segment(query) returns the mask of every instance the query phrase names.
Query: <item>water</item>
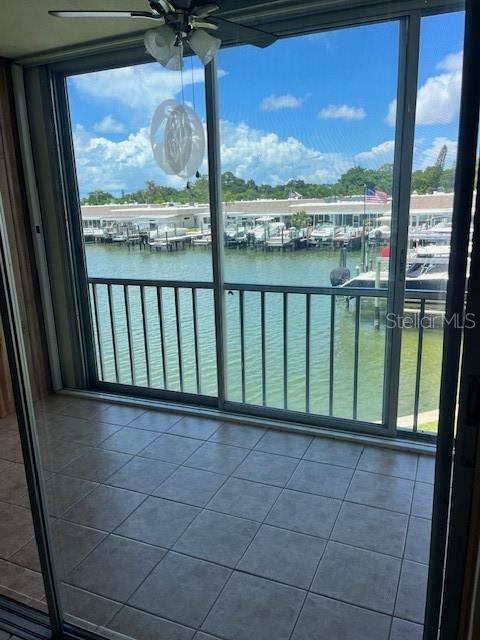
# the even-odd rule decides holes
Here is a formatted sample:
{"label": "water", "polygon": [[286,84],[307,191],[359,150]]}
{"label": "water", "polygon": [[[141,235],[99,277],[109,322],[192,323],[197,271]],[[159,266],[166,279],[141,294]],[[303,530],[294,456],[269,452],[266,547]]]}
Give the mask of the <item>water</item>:
{"label": "water", "polygon": [[[86,251],[89,275],[93,277],[177,280],[212,282],[211,252],[201,248],[175,252],[156,252],[109,245],[86,245]],[[339,252],[327,250],[313,250],[282,253],[225,249],[225,281],[231,283],[247,283],[330,286],[330,271],[339,265]],[[360,311],[358,402],[357,419],[381,422],[385,343],[385,323],[376,331],[373,326],[373,300],[363,300]],[[165,288],[163,296],[167,385],[164,381],[155,289],[145,289],[151,387],[180,390],[178,348],[176,337],[175,303],[173,290]],[[309,411],[318,414],[329,414],[330,300],[327,296],[312,296],[311,315]],[[333,416],[353,418],[353,392],[355,304],[352,300],[349,307],[339,298],[336,305],[334,352],[334,391]],[[288,298],[287,356],[288,364],[287,404],[289,409],[305,412],[307,399],[305,376],[307,354],[305,296],[291,294]],[[269,406],[282,408],[284,404],[283,300],[281,294],[267,294],[266,299],[266,399]],[[245,383],[246,401],[251,404],[262,404],[260,292],[245,292]],[[212,291],[199,289],[197,300],[201,392],[206,395],[216,395],[215,341]],[[442,331],[425,330],[424,337],[419,413],[437,410],[441,364]],[[242,401],[241,350],[238,291],[226,294],[227,362],[228,399]],[[197,393],[191,292],[186,289],[179,292],[184,392]],[[399,417],[413,414],[418,335],[417,329],[403,329],[402,346]],[[130,302],[136,384],[147,386],[140,291],[132,287]],[[114,288],[113,293],[116,327],[118,337],[121,381],[131,385],[127,327],[122,290]],[[104,379],[114,381],[114,362],[109,325],[107,296],[104,288],[99,287],[98,293],[102,346],[104,353]],[[347,265],[353,274],[360,261],[360,252],[348,252]]]}

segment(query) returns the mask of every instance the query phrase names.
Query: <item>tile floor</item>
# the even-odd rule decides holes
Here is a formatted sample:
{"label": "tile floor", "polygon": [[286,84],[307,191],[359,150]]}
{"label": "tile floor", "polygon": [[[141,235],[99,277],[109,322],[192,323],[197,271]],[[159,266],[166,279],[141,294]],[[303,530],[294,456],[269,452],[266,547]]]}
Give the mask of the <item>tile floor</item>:
{"label": "tile floor", "polygon": [[[130,636],[138,640],[272,640],[420,640],[426,585],[434,458],[332,440],[129,407],[55,396],[39,406],[38,427],[47,484],[47,498],[64,607],[73,621],[110,637]],[[15,501],[0,494],[0,509],[10,509],[23,532],[22,541],[11,531],[1,537],[7,564],[20,567],[20,560],[33,555],[28,527],[20,522],[26,500],[18,486]]]}
{"label": "tile floor", "polygon": [[[15,415],[0,419],[0,594],[45,612],[44,591],[31,516],[21,448]],[[7,640],[2,634],[0,630],[0,640]]]}
{"label": "tile floor", "polygon": [[0,640],[19,640],[21,639],[16,636],[10,635],[10,634],[0,629]]}

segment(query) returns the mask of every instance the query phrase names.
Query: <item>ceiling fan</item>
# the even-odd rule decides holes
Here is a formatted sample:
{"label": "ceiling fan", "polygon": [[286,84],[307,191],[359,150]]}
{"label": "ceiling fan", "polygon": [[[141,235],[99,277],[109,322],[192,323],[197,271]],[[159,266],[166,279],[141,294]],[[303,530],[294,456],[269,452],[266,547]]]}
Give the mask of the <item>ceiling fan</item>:
{"label": "ceiling fan", "polygon": [[191,50],[198,55],[204,64],[209,64],[221,44],[221,39],[211,35],[208,31],[219,31],[224,39],[240,38],[245,42],[261,47],[268,46],[276,40],[276,36],[259,29],[238,24],[217,16],[211,20],[210,16],[221,8],[215,3],[203,3],[192,0],[177,0],[178,7],[170,0],[147,0],[151,11],[81,10],[49,10],[50,15],[61,18],[141,18],[153,21],[159,26],[146,32],[144,36],[146,50],[163,66],[170,69],[183,69],[183,44],[188,44]]}

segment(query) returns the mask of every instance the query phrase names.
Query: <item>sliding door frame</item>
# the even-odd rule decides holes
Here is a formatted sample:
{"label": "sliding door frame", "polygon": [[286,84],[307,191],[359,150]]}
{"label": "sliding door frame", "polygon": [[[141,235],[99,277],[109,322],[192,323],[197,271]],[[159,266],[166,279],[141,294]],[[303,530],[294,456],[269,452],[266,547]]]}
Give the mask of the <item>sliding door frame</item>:
{"label": "sliding door frame", "polygon": [[[66,212],[65,216],[70,256],[73,264],[71,286],[77,304],[71,313],[76,315],[76,326],[79,332],[79,359],[85,363],[84,389],[141,396],[167,401],[192,403],[267,418],[287,420],[301,424],[392,437],[397,435],[398,384],[400,373],[401,327],[388,328],[386,334],[382,418],[382,424],[237,403],[227,399],[227,358],[223,262],[223,229],[217,69],[215,60],[206,67],[205,73],[210,202],[212,231],[212,257],[216,336],[217,396],[213,397],[159,389],[149,389],[100,381],[98,375],[84,249],[82,241],[81,217],[65,79],[70,75],[147,62],[144,49],[131,49],[116,56],[111,53],[58,62],[45,68],[50,76],[52,108],[56,115],[56,139]],[[415,125],[415,108],[417,89],[420,21],[423,16],[461,9],[460,2],[439,2],[427,9],[419,9],[418,3],[396,3],[397,11],[390,11],[383,5],[384,13],[369,19],[369,23],[398,21],[400,25],[393,193],[392,234],[394,240],[390,262],[388,311],[398,316],[402,315],[405,293],[405,273],[408,236],[408,220]],[[347,10],[336,27],[353,27],[367,24],[352,10],[349,23]],[[427,434],[418,434],[417,439],[431,442],[435,438]],[[321,30],[320,26],[312,24],[311,31]],[[415,437],[405,430],[403,437]],[[327,29],[335,29],[335,24],[329,23]],[[405,8],[410,4],[415,7],[409,11]]]}
{"label": "sliding door frame", "polygon": [[[387,307],[388,317],[400,318],[403,313],[405,297],[405,279],[407,259],[409,220],[415,127],[421,17],[418,11],[400,20],[400,37],[395,146],[392,204],[391,233]],[[397,432],[397,422],[401,357],[402,329],[398,322],[386,329],[386,345],[384,363],[383,412],[383,420],[389,435],[395,436]]]}
{"label": "sliding door frame", "polygon": [[[2,199],[0,193],[0,315],[4,332],[6,349],[9,362],[16,413],[25,470],[29,500],[35,537],[39,555],[49,614],[52,637],[56,639],[61,637],[62,620],[57,579],[55,570],[48,513],[45,501],[45,484],[43,471],[40,460],[40,450],[35,428],[35,415],[21,322],[6,228]],[[30,616],[32,625],[37,625],[47,634],[47,626],[41,615]],[[10,609],[10,614],[21,613],[21,609]],[[2,617],[2,611],[0,602],[0,620]]]}
{"label": "sliding door frame", "polygon": [[[96,634],[90,633],[65,622],[62,614],[50,541],[51,537],[44,499],[44,486],[34,426],[35,420],[30,391],[19,318],[15,306],[15,300],[3,229],[0,224],[0,310],[2,314],[11,364],[14,390],[35,530],[46,588],[52,628],[55,637],[100,638]],[[240,408],[234,403],[225,402],[225,348],[223,259],[222,201],[221,197],[218,126],[218,94],[216,84],[216,67],[214,62],[206,68],[207,102],[209,117],[208,155],[215,169],[210,182],[213,216],[212,236],[215,242],[214,261],[216,328],[220,340],[216,356],[220,360],[219,379],[219,404],[221,409]],[[418,63],[418,33],[420,16],[433,14],[416,12],[408,16],[396,16],[402,21],[401,54],[401,86],[406,92],[405,104],[398,107],[397,126],[406,127],[412,118],[412,101],[416,94],[416,67]],[[437,468],[437,480],[450,468],[453,433],[450,429],[453,422],[451,412],[447,411],[443,423],[445,434]],[[69,108],[65,98],[65,78],[68,71],[52,71],[51,78],[52,102],[57,110]],[[411,156],[396,168],[395,191],[398,197],[404,197],[411,177]],[[65,198],[70,179],[75,179],[71,138],[67,138],[67,154],[63,145],[62,155],[65,171],[61,176]],[[311,417],[317,426],[332,426],[339,429],[355,430],[355,422],[340,419],[327,420],[306,414],[298,414],[298,421],[306,422],[305,417]],[[401,244],[392,257],[392,277],[404,274],[404,256]],[[413,144],[412,132],[397,132],[396,137],[400,136],[398,154],[402,150],[411,155]],[[426,638],[432,638],[439,621],[437,608],[432,608],[426,623]],[[394,336],[389,343],[389,358],[397,358],[395,365],[399,367],[400,336]],[[429,603],[441,597],[442,581],[432,579],[429,591]],[[445,495],[438,493],[434,502],[441,504],[433,516],[438,520],[443,516],[446,523]],[[69,218],[79,214],[77,187],[70,195]],[[85,301],[86,274],[77,273],[77,279],[72,281],[72,285],[83,289],[79,298]],[[394,310],[402,309],[402,294],[399,283],[391,283],[398,288],[391,304]],[[56,129],[58,147],[65,144],[65,138],[59,134],[69,124],[63,115],[60,129]],[[273,409],[269,416],[277,418],[297,418],[294,412],[282,411],[277,415]],[[384,408],[391,426],[397,410],[389,404]],[[457,187],[462,189],[469,174],[457,171]],[[405,224],[397,210],[400,239],[405,242]],[[432,557],[432,565],[438,570],[443,557]],[[73,255],[74,267],[78,271],[83,258]],[[398,372],[394,370],[388,384],[398,383]],[[452,294],[458,304],[460,294],[455,290]],[[359,423],[363,431],[373,425]],[[385,433],[384,427],[375,427],[377,433]],[[254,410],[258,416],[270,417],[261,411]],[[455,362],[455,337],[451,362]],[[446,488],[444,481],[439,486],[444,493]],[[159,398],[165,398],[164,394],[151,393]],[[82,331],[81,339],[85,340],[88,336]],[[171,394],[170,399],[175,395],[178,400],[182,394]],[[118,385],[111,385],[110,390],[118,389]],[[397,17],[388,15],[390,21]],[[415,90],[412,75],[415,75]],[[461,207],[456,198],[456,207]],[[92,368],[91,355],[88,359]],[[93,339],[89,348],[93,349]],[[466,248],[459,247],[460,252]]]}

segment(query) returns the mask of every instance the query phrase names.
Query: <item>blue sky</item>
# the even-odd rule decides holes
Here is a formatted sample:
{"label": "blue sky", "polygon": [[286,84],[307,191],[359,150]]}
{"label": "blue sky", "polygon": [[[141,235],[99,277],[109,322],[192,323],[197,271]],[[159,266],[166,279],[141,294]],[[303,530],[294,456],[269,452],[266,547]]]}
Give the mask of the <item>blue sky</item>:
{"label": "blue sky", "polygon": [[[331,182],[353,164],[375,167],[393,159],[394,122],[399,30],[397,21],[281,40],[265,50],[249,46],[222,50],[218,53],[222,155],[222,168],[258,182],[279,183],[295,177],[315,182]],[[72,77],[68,83],[80,191],[83,195],[94,189],[104,189],[116,193],[140,188],[150,178],[161,184],[184,186],[185,180],[163,174],[153,161],[148,135],[149,124],[156,106],[168,98],[182,99],[180,73],[166,71],[156,63]],[[448,164],[454,160],[457,134],[463,23],[463,13],[454,13],[422,19],[415,161],[417,167],[426,166],[434,161],[440,147],[445,141],[449,149]],[[183,74],[185,100],[191,105],[195,96],[195,109],[201,120],[205,118],[203,73],[198,60],[187,60]]]}

